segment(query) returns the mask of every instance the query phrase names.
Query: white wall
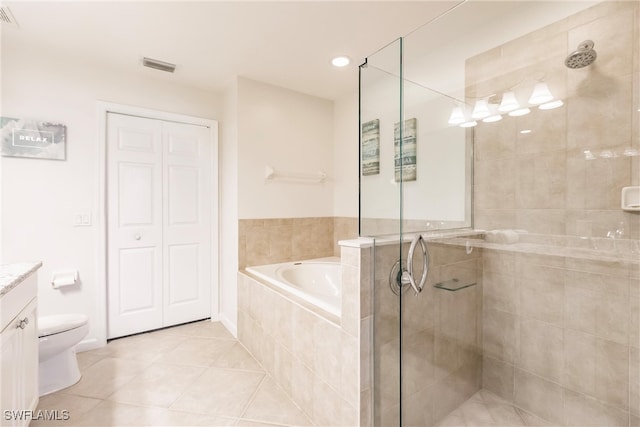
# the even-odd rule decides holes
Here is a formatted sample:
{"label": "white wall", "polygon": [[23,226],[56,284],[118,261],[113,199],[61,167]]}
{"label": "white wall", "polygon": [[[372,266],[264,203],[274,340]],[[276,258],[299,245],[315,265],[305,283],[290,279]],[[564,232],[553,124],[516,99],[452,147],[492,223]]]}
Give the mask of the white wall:
{"label": "white wall", "polygon": [[[59,161],[3,157],[1,161],[2,213],[2,263],[30,260],[43,260],[43,266],[39,273],[39,314],[45,315],[69,312],[81,312],[90,316],[91,328],[86,341],[98,339],[100,328],[104,330],[106,318],[96,313],[104,313],[103,301],[98,301],[97,290],[98,239],[101,232],[95,224],[99,201],[96,101],[100,100],[213,119],[221,118],[222,102],[220,95],[173,84],[166,77],[156,78],[156,70],[123,72],[81,62],[80,58],[66,58],[59,52],[51,52],[34,47],[9,45],[5,40],[2,46],[2,114],[6,116],[40,119],[63,123],[67,125],[67,161]],[[65,291],[51,289],[49,282],[52,270],[78,268],[82,283],[78,288]],[[73,214],[79,212],[92,213],[93,224],[88,227],[72,227]]]}
{"label": "white wall", "polygon": [[224,114],[221,127],[220,164],[220,255],[220,318],[223,323],[233,334],[237,336],[237,281],[238,259],[238,85],[237,80],[230,84],[224,94]]}
{"label": "white wall", "polygon": [[[220,319],[234,335],[237,327],[238,219],[333,216],[334,169],[333,164],[333,102],[238,76],[235,82],[229,85],[224,95],[224,116],[222,125],[221,162],[221,243],[220,254],[221,278]],[[278,170],[301,172],[324,171],[328,176],[327,182],[320,184],[281,182],[266,182],[264,173],[267,164]]]}
{"label": "white wall", "polygon": [[[333,215],[333,202],[334,176],[332,148],[333,144],[333,102],[323,99],[245,78],[238,78],[238,159],[239,219],[254,218],[312,217]],[[265,168],[268,164],[277,171],[310,172],[324,171],[329,176],[324,184],[294,183],[278,181],[265,182]]]}
{"label": "white wall", "polygon": [[335,183],[333,203],[334,208],[333,215],[340,217],[358,217],[358,199],[359,151],[358,94],[356,87],[354,92],[344,96],[334,101],[334,135],[333,156]]}

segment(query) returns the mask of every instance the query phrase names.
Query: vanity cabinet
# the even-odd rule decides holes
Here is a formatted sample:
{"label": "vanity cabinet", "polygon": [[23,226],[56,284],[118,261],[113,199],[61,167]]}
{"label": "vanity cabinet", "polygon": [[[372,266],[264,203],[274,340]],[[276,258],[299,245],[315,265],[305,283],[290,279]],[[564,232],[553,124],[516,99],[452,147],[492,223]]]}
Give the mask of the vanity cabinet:
{"label": "vanity cabinet", "polygon": [[35,411],[39,401],[38,384],[38,340],[37,317],[37,280],[35,274],[30,274],[19,283],[0,297],[0,316],[2,329],[0,333],[0,402],[1,406],[0,421],[0,426],[27,426],[33,413],[28,411]]}

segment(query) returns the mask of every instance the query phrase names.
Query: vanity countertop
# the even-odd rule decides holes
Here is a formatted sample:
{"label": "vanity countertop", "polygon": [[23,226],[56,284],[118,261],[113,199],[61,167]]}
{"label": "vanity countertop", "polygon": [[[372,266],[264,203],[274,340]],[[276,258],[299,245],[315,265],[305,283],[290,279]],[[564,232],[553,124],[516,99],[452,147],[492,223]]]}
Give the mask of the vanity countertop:
{"label": "vanity countertop", "polygon": [[42,266],[42,262],[38,261],[39,262],[24,262],[4,265],[0,265],[0,297],[4,296],[7,293],[14,288],[36,270]]}

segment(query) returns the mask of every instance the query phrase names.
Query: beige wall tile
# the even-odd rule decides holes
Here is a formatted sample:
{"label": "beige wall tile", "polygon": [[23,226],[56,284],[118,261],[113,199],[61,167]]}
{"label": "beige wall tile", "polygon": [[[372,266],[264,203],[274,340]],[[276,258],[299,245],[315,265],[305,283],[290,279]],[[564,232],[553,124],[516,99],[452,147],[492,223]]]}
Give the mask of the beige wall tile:
{"label": "beige wall tile", "polygon": [[630,394],[629,398],[630,402],[630,412],[636,416],[640,416],[640,349],[634,347],[630,347],[630,358],[629,362],[630,370]]}
{"label": "beige wall tile", "polygon": [[617,408],[602,403],[592,397],[575,392],[571,390],[565,389],[565,426],[618,426],[623,427],[629,425],[629,413]]}
{"label": "beige wall tile", "polygon": [[499,160],[476,161],[475,165],[474,180],[474,195],[475,193],[474,206],[477,209],[512,209],[516,207],[516,183],[513,177],[515,175],[517,164],[513,159],[497,159]]}
{"label": "beige wall tile", "polygon": [[[568,73],[568,88],[571,98],[567,104],[568,112],[567,135],[567,149],[579,148],[597,150],[629,144],[631,137],[631,123],[629,113],[632,106],[632,82],[630,72],[625,75],[619,76],[592,73],[586,68],[573,73]],[[606,123],[606,126],[593,126],[593,117],[598,117],[601,123]]]}
{"label": "beige wall tile", "polygon": [[565,234],[566,224],[565,210],[555,209],[519,209],[517,212],[517,229],[525,230],[531,233],[535,233],[557,235]]}
{"label": "beige wall tile", "polygon": [[288,395],[292,396],[292,379],[294,375],[292,364],[293,364],[293,356],[284,346],[279,343],[275,343],[274,347],[275,349],[273,357],[273,377],[277,383]]}
{"label": "beige wall tile", "polygon": [[315,217],[313,218],[282,218],[260,219],[245,219],[239,220],[239,267],[243,268],[247,266],[258,265],[332,256],[336,253],[334,247],[334,217]]}
{"label": "beige wall tile", "polygon": [[[549,152],[557,154],[566,149],[566,135],[567,111],[565,107],[556,109],[544,111],[536,108],[531,109],[531,113],[525,116],[519,117],[518,130],[525,129],[531,129],[531,133],[522,134],[518,132],[515,133],[518,158],[522,159],[535,154]],[[536,66],[551,70],[545,77],[545,81],[556,98],[566,99],[566,69],[557,64],[562,64],[563,58],[555,58],[551,61],[546,61]],[[566,48],[563,43],[563,50]]]}
{"label": "beige wall tile", "polygon": [[296,373],[293,375],[291,384],[292,388],[292,396],[294,397],[294,401],[298,404],[305,414],[311,418],[313,417],[314,381],[314,373],[304,364],[298,358],[294,357],[292,360],[292,371]]}
{"label": "beige wall tile", "polygon": [[640,349],[640,295],[632,294],[630,295],[629,324],[629,345]]}
{"label": "beige wall tile", "polygon": [[514,253],[490,250],[483,250],[483,273],[491,272],[514,276],[516,272],[516,258]]}
{"label": "beige wall tile", "polygon": [[627,296],[622,296],[610,293],[600,293],[596,314],[596,334],[604,338],[624,345],[628,345],[628,341],[629,325],[628,321],[629,317],[629,300]]}
{"label": "beige wall tile", "polygon": [[340,361],[341,379],[339,391],[341,396],[353,407],[358,407],[360,388],[360,379],[359,370],[360,362],[359,353],[360,343],[358,338],[350,336],[347,334],[343,333],[339,352]]}
{"label": "beige wall tile", "polygon": [[628,411],[629,405],[629,350],[628,346],[619,344],[609,341],[598,339],[596,347],[596,397],[605,402]]}
{"label": "beige wall tile", "polygon": [[520,158],[517,164],[517,189],[516,204],[517,208],[544,209],[565,209],[566,181],[566,155],[564,151],[558,151],[552,153],[538,154]]}
{"label": "beige wall tile", "polygon": [[480,126],[475,129],[474,136],[475,149],[474,158],[478,161],[492,160],[509,158],[515,156],[517,130],[515,126],[515,121],[505,121],[504,125],[498,126]]}
{"label": "beige wall tile", "polygon": [[561,381],[564,368],[564,344],[563,329],[535,320],[522,318],[520,328],[520,348],[519,357],[516,362],[516,366],[523,369],[541,376],[549,380],[557,382]]}
{"label": "beige wall tile", "polygon": [[[436,362],[436,350],[441,348],[439,339],[437,342],[433,330],[424,330],[409,334],[404,334],[403,358],[402,362],[403,366],[403,393],[411,395],[428,386],[432,386],[435,378]],[[437,368],[441,370],[447,369],[443,366],[438,365]]]}
{"label": "beige wall tile", "polygon": [[564,337],[564,373],[562,382],[567,388],[595,396],[596,386],[596,337],[592,335],[568,329],[566,329]]}
{"label": "beige wall tile", "polygon": [[362,390],[360,397],[360,427],[372,427],[374,418],[373,413],[373,391],[369,388]]}
{"label": "beige wall tile", "polygon": [[483,303],[485,309],[499,310],[511,313],[517,315],[520,313],[520,292],[519,281],[514,276],[508,275],[504,275],[491,272],[484,272],[483,277],[483,284],[484,298]]}
{"label": "beige wall tile", "polygon": [[342,334],[341,330],[337,327],[326,322],[316,322],[313,331],[314,348],[313,355],[314,359],[313,368],[314,372],[321,380],[329,385],[336,390],[340,390],[341,386],[341,375],[342,371],[341,366],[341,356]]}
{"label": "beige wall tile", "polygon": [[557,424],[564,424],[564,390],[558,385],[516,368],[515,375],[515,399],[515,403],[522,408]]}
{"label": "beige wall tile", "polygon": [[483,376],[482,387],[494,393],[512,403],[514,399],[514,365],[489,357],[485,356],[483,359],[483,367],[482,372]]}
{"label": "beige wall tile", "polygon": [[355,267],[348,265],[342,264],[341,268],[342,274],[342,279],[341,283],[342,287],[341,314],[341,326],[345,331],[355,337],[357,337],[359,331],[361,298],[360,293],[360,271],[359,267]]}
{"label": "beige wall tile", "polygon": [[313,387],[314,394],[313,405],[313,419],[317,425],[348,426],[358,425],[359,409],[357,410],[342,399],[325,383],[319,380],[315,380]]}
{"label": "beige wall tile", "polygon": [[520,295],[521,315],[543,321],[558,326],[562,327],[563,323],[564,295],[564,270],[556,268],[530,265],[521,263],[518,267],[520,280]]}
{"label": "beige wall tile", "polygon": [[403,424],[409,426],[428,426],[433,425],[433,416],[432,405],[426,404],[424,403],[432,400],[437,397],[433,393],[432,387],[426,387],[425,389],[412,393],[408,393],[404,395],[402,404],[403,416]]}
{"label": "beige wall tile", "polygon": [[494,310],[485,310],[483,321],[483,342],[484,354],[502,361],[509,363],[514,363],[519,346],[520,332],[519,317],[505,312]]}
{"label": "beige wall tile", "polygon": [[[513,229],[517,228],[517,221],[516,216],[517,212],[515,208],[507,209],[479,209],[475,203],[474,205],[474,222],[475,228],[487,230],[509,228]],[[479,189],[474,189],[474,194],[479,195]]]}

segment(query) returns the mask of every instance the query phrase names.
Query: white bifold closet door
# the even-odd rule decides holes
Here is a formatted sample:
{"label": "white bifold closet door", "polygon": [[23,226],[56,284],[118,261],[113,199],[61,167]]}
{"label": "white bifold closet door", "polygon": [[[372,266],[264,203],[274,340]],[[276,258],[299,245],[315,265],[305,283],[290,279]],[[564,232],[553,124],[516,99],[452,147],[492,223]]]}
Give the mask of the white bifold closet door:
{"label": "white bifold closet door", "polygon": [[211,271],[211,145],[209,129],[201,126],[109,113],[107,117],[107,211],[108,339],[210,317]]}

